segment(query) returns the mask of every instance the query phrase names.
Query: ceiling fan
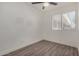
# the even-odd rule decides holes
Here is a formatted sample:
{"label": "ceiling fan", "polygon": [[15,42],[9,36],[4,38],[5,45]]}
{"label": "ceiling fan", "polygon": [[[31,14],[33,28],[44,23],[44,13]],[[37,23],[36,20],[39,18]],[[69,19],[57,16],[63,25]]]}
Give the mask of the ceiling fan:
{"label": "ceiling fan", "polygon": [[55,2],[32,2],[32,4],[41,4],[42,3],[43,4],[42,9],[44,10],[46,6],[53,5],[57,5],[57,3]]}

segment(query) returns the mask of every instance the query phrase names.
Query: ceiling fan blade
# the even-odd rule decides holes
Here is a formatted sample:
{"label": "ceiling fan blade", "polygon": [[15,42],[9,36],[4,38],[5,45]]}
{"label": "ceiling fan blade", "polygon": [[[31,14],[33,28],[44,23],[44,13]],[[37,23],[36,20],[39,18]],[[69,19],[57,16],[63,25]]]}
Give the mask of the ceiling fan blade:
{"label": "ceiling fan blade", "polygon": [[57,3],[55,2],[49,2],[50,4],[57,5]]}
{"label": "ceiling fan blade", "polygon": [[36,4],[43,3],[45,2],[32,2],[32,4]]}

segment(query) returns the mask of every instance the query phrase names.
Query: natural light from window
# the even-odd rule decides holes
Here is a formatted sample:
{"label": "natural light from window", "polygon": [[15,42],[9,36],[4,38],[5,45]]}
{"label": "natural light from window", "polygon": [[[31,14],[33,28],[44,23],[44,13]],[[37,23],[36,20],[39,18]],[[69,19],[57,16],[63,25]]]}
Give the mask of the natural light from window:
{"label": "natural light from window", "polygon": [[52,16],[52,29],[55,30],[64,30],[75,29],[75,11],[69,11],[71,12],[66,12],[61,14],[57,14]]}

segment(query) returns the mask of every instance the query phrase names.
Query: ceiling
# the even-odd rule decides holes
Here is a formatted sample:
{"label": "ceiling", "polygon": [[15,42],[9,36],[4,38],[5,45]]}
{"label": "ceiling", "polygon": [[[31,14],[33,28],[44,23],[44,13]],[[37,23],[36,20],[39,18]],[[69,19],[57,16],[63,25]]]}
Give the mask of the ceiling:
{"label": "ceiling", "polygon": [[55,6],[56,5],[50,5],[48,6],[43,10],[42,9],[43,4],[32,4],[31,2],[27,3],[33,6],[33,7],[37,9],[42,11],[47,10],[50,10],[62,7],[65,6],[63,7],[68,6],[76,3],[78,2],[56,2],[59,4]]}

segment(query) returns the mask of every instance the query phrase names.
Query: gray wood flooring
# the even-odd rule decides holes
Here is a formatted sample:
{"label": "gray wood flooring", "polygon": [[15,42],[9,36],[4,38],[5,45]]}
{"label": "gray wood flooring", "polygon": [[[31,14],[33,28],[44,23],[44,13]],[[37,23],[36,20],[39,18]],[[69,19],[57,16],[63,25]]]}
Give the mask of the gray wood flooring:
{"label": "gray wood flooring", "polygon": [[74,47],[69,46],[57,43],[44,40],[41,41],[36,43],[23,48],[17,50],[12,52],[5,55],[3,56],[77,56],[78,54],[78,49]]}

